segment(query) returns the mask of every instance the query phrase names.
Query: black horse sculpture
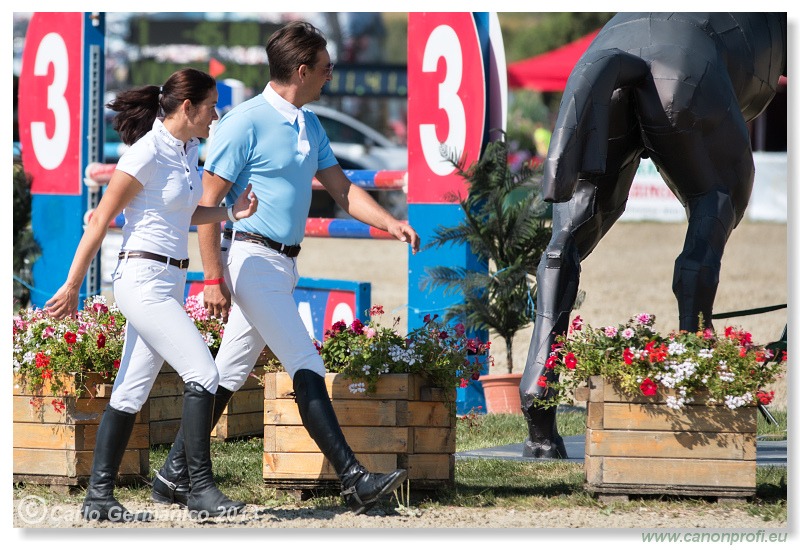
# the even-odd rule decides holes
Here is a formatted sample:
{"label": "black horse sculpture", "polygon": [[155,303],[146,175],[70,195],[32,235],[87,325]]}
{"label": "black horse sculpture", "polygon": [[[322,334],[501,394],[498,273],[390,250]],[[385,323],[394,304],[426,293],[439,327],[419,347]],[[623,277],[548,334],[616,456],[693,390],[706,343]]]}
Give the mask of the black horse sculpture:
{"label": "black horse sculpture", "polygon": [[751,194],[755,168],[746,123],[762,113],[776,93],[779,78],[786,70],[787,13],[625,13],[614,16],[598,35],[569,76],[544,167],[544,199],[554,203],[552,238],[538,266],[536,320],[520,390],[523,412],[530,428],[523,455],[544,458],[567,458],[556,424],[556,408],[534,405],[534,399],[548,397],[536,382],[541,375],[553,376],[544,366],[556,336],[566,332],[578,289],[580,265],[623,212],[640,158],[650,157],[667,184],[686,208],[688,227],[684,246],[674,265],[673,290],[678,302],[680,330],[697,330],[700,316],[710,326],[723,252],[730,233],[742,218]]}

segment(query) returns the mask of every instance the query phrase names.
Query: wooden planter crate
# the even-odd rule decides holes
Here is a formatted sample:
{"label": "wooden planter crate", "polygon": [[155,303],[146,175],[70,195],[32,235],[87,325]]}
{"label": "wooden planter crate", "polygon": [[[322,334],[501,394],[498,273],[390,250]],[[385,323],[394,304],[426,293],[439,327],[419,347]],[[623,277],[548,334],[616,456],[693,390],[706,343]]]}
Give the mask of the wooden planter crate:
{"label": "wooden planter crate", "polygon": [[692,403],[677,411],[667,407],[663,393],[650,397],[641,395],[631,396],[623,393],[600,377],[591,377],[588,388],[583,388],[575,398],[587,401],[587,425],[585,455],[585,489],[602,496],[654,494],[704,496],[722,498],[745,498],[754,496],[756,481],[756,444],[757,410],[754,406],[731,410],[721,405],[708,405],[699,394]]}
{"label": "wooden planter crate", "polygon": [[[249,436],[260,436],[263,432],[263,389],[260,382],[263,371],[263,354],[245,383],[233,396],[211,434],[212,438],[226,440]],[[180,427],[182,411],[184,383],[176,371],[166,362],[157,376],[149,397],[151,421],[150,444],[172,444]]]}
{"label": "wooden planter crate", "polygon": [[[67,389],[57,394],[47,385],[32,392],[26,391],[21,381],[15,377],[13,391],[13,482],[44,484],[65,489],[86,484],[90,475],[97,430],[104,411],[109,402],[112,385],[107,383],[98,375],[91,375],[84,386],[88,389],[80,399],[75,397],[75,379],[68,380]],[[121,483],[149,476],[149,408],[146,404],[137,416],[131,438],[125,451],[119,472]],[[54,399],[64,403],[63,411],[56,411],[53,406]]]}
{"label": "wooden planter crate", "polygon": [[[454,482],[455,423],[454,390],[448,403],[443,390],[427,386],[422,378],[416,375],[395,374],[382,376],[374,393],[352,394],[349,389],[350,380],[339,374],[327,374],[326,383],[334,409],[347,441],[360,462],[371,471],[385,473],[398,468],[408,469],[411,487],[430,489],[450,485]],[[298,409],[293,397],[293,385],[288,373],[266,373],[264,388],[264,447],[263,476],[266,484],[283,489],[317,489],[338,487],[338,477],[302,424]]]}

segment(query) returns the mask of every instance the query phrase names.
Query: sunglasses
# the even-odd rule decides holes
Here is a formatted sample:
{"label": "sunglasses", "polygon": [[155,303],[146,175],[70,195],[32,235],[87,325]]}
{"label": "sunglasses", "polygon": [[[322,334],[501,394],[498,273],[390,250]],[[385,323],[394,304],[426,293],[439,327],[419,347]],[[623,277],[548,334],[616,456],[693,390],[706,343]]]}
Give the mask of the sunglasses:
{"label": "sunglasses", "polygon": [[328,77],[332,76],[333,70],[335,65],[333,63],[329,63],[324,67],[325,71],[325,73]]}

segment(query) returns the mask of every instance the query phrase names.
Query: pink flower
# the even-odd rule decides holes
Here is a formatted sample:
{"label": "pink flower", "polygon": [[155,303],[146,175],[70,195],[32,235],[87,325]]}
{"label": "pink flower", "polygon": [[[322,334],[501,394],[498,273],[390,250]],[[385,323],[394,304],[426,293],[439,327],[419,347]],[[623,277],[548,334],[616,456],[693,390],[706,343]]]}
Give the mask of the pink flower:
{"label": "pink flower", "polygon": [[352,323],[350,328],[353,333],[358,334],[362,334],[363,332],[364,326],[360,319],[355,319]]}
{"label": "pink flower", "polygon": [[384,309],[382,305],[376,305],[372,307],[371,307],[369,311],[369,315],[371,316],[382,315],[384,314]]}
{"label": "pink flower", "polygon": [[573,320],[571,324],[571,326],[573,331],[580,331],[582,328],[584,323],[581,317],[582,316],[576,316]]}
{"label": "pink flower", "polygon": [[617,327],[612,326],[609,326],[605,327],[604,332],[607,337],[612,338],[616,336],[618,331]]}
{"label": "pink flower", "polygon": [[465,327],[462,323],[458,323],[458,324],[454,326],[454,330],[457,336],[463,336],[465,333]]}
{"label": "pink flower", "polygon": [[445,331],[441,331],[438,336],[439,339],[443,340],[448,338],[448,333]]}
{"label": "pink flower", "polygon": [[373,338],[377,334],[377,330],[372,327],[368,327],[364,330],[364,334],[369,338]]}
{"label": "pink flower", "polygon": [[42,338],[50,338],[54,336],[55,330],[52,326],[47,326],[44,330],[42,334]]}
{"label": "pink flower", "polygon": [[642,325],[646,325],[651,324],[653,320],[653,316],[651,314],[645,313],[640,313],[635,318],[638,323]]}
{"label": "pink flower", "polygon": [[97,312],[102,313],[106,313],[109,311],[107,306],[103,304],[98,302],[99,303],[94,303],[92,307]]}

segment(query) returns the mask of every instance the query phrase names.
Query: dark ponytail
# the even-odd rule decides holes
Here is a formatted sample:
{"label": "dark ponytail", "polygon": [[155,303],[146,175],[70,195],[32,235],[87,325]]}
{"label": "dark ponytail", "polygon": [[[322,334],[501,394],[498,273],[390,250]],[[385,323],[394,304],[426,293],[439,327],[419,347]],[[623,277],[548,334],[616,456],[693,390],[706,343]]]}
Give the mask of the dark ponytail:
{"label": "dark ponytail", "polygon": [[203,72],[189,67],[173,73],[162,87],[151,85],[120,92],[115,99],[105,106],[117,113],[112,124],[125,144],[132,145],[152,129],[153,124],[160,111],[164,116],[168,116],[176,111],[187,98],[194,106],[205,100],[216,85],[214,78]]}

